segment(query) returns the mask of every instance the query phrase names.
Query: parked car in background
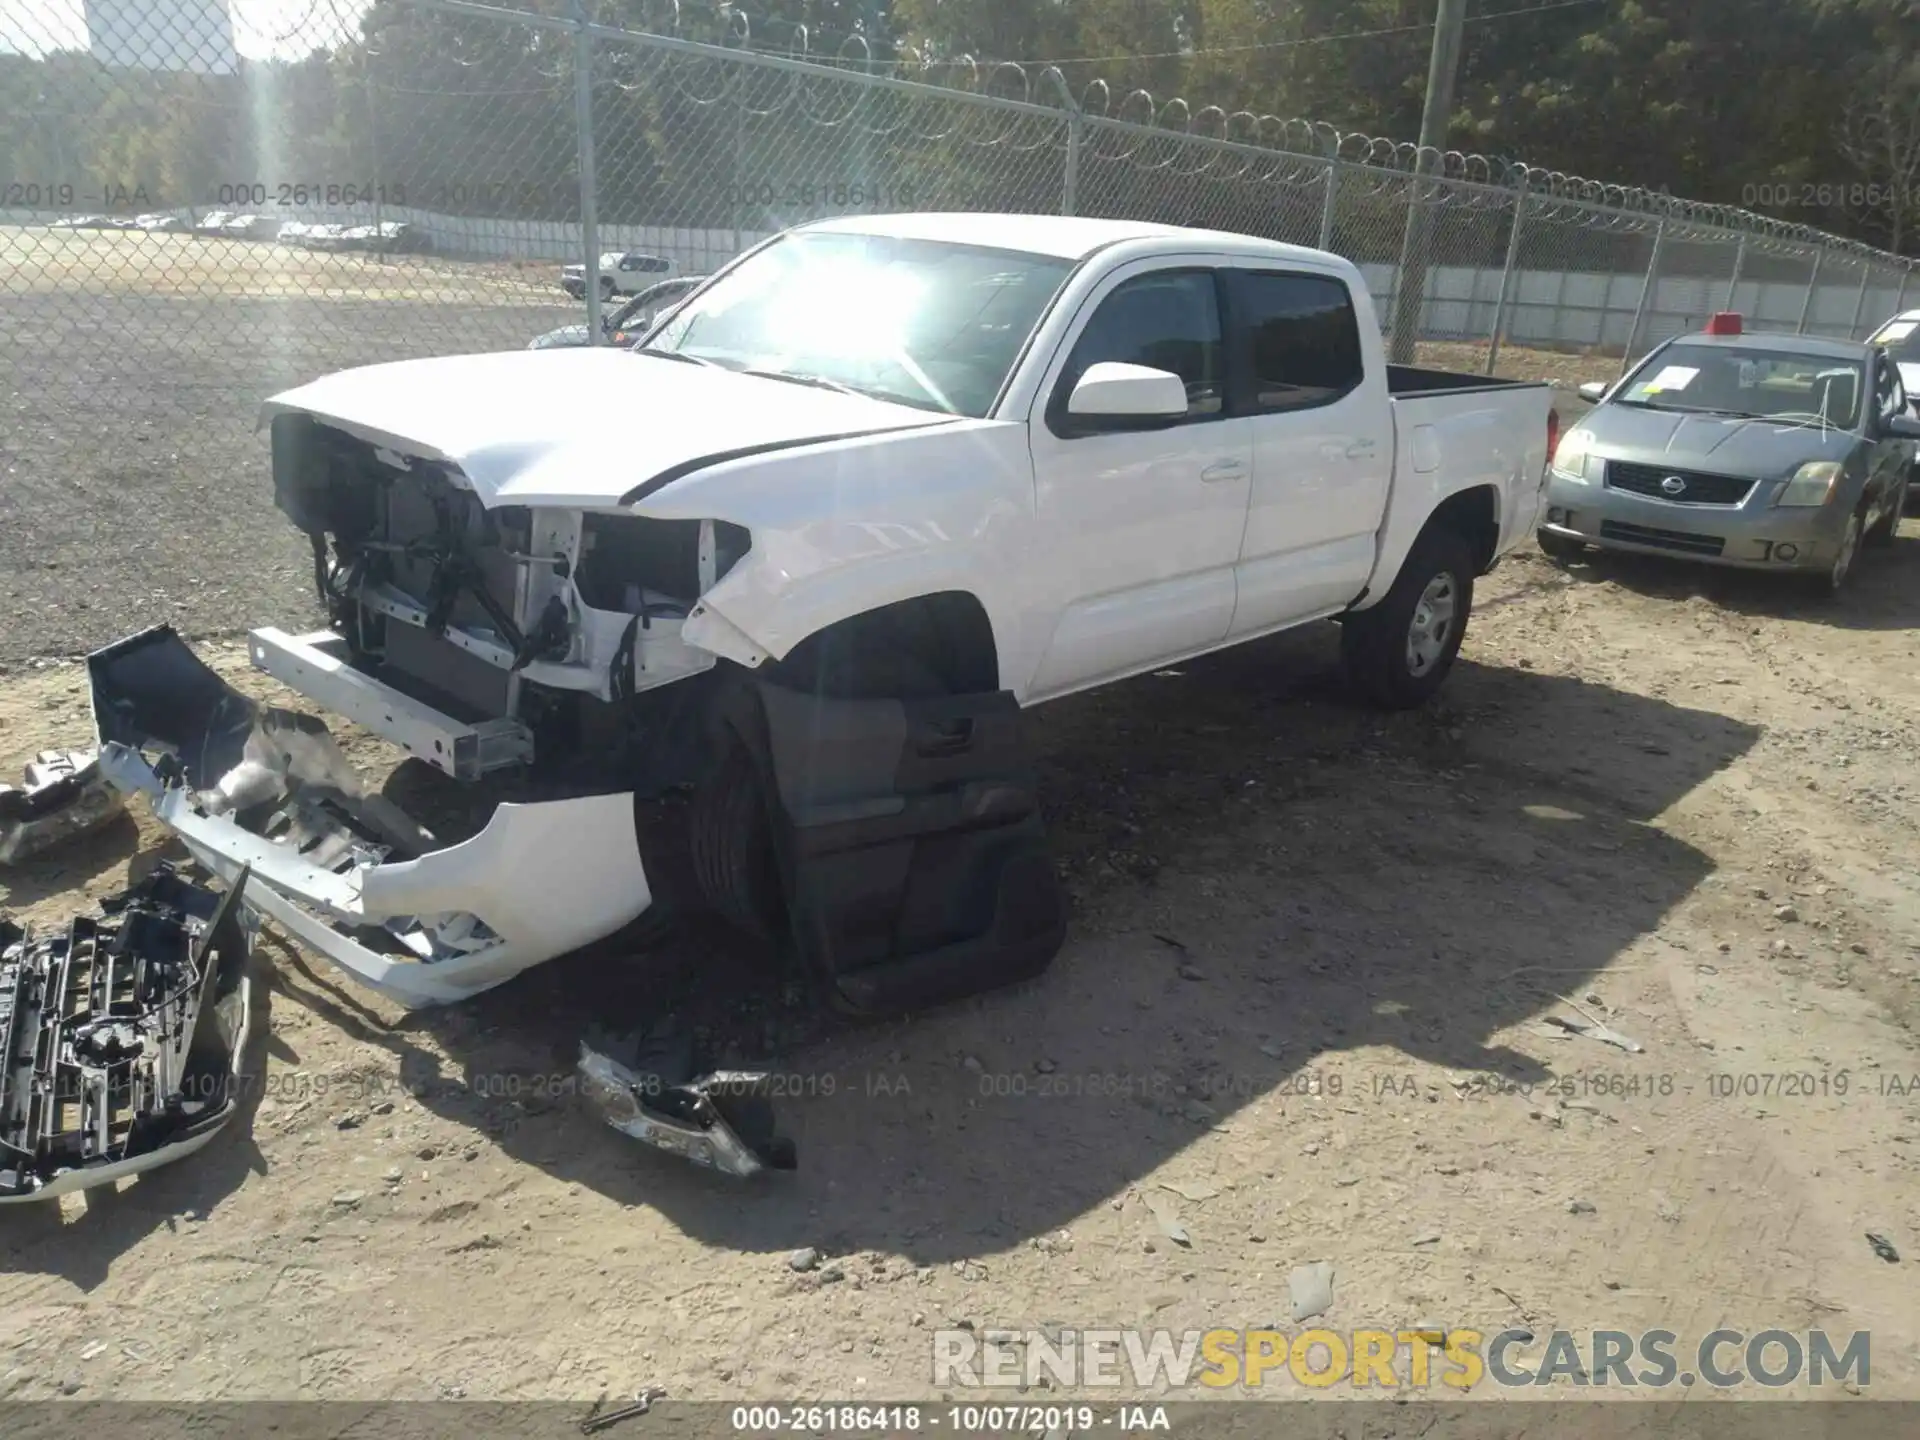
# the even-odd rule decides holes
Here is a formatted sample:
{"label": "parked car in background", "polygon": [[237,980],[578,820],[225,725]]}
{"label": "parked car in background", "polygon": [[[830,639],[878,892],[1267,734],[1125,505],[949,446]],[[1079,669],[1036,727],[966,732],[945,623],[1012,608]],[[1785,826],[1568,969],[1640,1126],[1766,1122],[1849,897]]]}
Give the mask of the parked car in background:
{"label": "parked car in background", "polygon": [[1872,343],[1746,332],[1738,315],[1717,315],[1704,332],[1677,337],[1658,347],[1618,383],[1581,386],[1596,407],[1562,437],[1549,470],[1545,514],[1537,538],[1547,555],[1566,560],[1590,547],[1690,557],[1709,564],[1805,576],[1831,596],[1850,579],[1860,546],[1889,544],[1904,508],[1920,434],[1898,367],[1890,355]]}
{"label": "parked car in background", "polygon": [[[663,257],[635,252],[605,252],[599,258],[600,281],[599,286],[602,298],[608,298],[617,293],[631,294],[672,275],[676,267],[672,261]],[[567,293],[577,299],[583,299],[586,293],[585,264],[572,264],[563,267],[560,284]]]}
{"label": "parked car in background", "polygon": [[192,227],[193,233],[201,235],[223,235],[227,233],[227,227],[234,218],[234,212],[215,210],[206,213]]}
{"label": "parked car in background", "polygon": [[177,215],[169,213],[153,213],[136,216],[133,223],[134,228],[150,233],[182,233],[190,229],[190,223]]}
{"label": "parked car in background", "polygon": [[245,214],[232,217],[222,228],[222,232],[231,238],[259,240],[272,240],[278,238],[283,222],[275,217],[256,214]]}
{"label": "parked car in background", "polygon": [[[658,323],[668,310],[705,282],[705,275],[674,278],[648,287],[602,317],[602,328],[610,345],[625,345],[637,341],[645,330]],[[559,327],[535,337],[528,349],[571,348],[585,346],[589,341],[589,325],[581,323]]]}
{"label": "parked car in background", "polygon": [[1878,346],[1893,359],[1898,368],[1910,402],[1920,414],[1920,310],[1909,310],[1890,319],[1870,336],[1867,343]]}

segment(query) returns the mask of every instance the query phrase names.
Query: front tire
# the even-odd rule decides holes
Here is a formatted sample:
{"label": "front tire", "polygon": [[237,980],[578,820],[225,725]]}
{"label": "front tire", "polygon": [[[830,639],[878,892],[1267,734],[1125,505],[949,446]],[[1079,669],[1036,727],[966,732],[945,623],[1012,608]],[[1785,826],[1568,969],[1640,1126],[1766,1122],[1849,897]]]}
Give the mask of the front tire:
{"label": "front tire", "polygon": [[[711,778],[692,797],[688,819],[688,843],[695,882],[706,903],[728,924],[765,945],[780,946],[790,926],[774,838],[774,803],[745,744],[729,736],[726,752]],[[855,636],[829,633],[804,642],[768,678],[806,693],[842,699],[933,699],[952,693],[932,665],[910,651],[857,643]]]}
{"label": "front tire", "polygon": [[1898,526],[1907,508],[1909,477],[1903,477],[1886,514],[1865,534],[1864,541],[1869,546],[1880,548],[1890,547],[1896,537]]}
{"label": "front tire", "polygon": [[1536,540],[1542,552],[1549,558],[1558,562],[1566,562],[1576,559],[1585,553],[1586,547],[1583,543],[1541,528],[1536,533]]}
{"label": "front tire", "polygon": [[1373,608],[1350,615],[1343,624],[1342,655],[1349,682],[1364,699],[1385,710],[1419,707],[1440,689],[1453,665],[1471,613],[1474,577],[1479,568],[1471,545],[1454,530],[1443,528],[1428,532],[1414,545],[1388,594]]}
{"label": "front tire", "polygon": [[712,778],[694,793],[688,816],[688,843],[695,880],[706,903],[734,928],[765,944],[775,943],[784,927],[784,904],[766,796],[750,755],[740,742],[733,740]]}
{"label": "front tire", "polygon": [[1857,511],[1850,515],[1837,552],[1829,568],[1815,577],[1814,583],[1817,594],[1826,599],[1835,598],[1841,594],[1854,573],[1863,537],[1863,529],[1860,515]]}

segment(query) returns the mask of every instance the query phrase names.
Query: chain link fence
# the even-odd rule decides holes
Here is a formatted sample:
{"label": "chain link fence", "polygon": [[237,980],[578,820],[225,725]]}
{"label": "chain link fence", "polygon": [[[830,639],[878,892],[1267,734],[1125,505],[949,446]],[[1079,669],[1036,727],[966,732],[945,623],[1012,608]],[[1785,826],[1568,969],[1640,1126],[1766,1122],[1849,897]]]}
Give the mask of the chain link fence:
{"label": "chain link fence", "polygon": [[739,9],[684,10],[670,0],[519,0],[525,11],[455,0],[314,0],[261,10],[287,17],[280,31],[250,31],[224,0],[84,0],[0,10],[0,342],[13,384],[1,444],[0,526],[51,494],[121,515],[116,540],[138,552],[143,513],[218,532],[232,519],[233,476],[258,470],[254,404],[274,391],[344,366],[527,345],[539,334],[596,320],[600,305],[669,273],[703,275],[782,227],[835,213],[990,208],[1206,225],[1335,250],[1363,267],[1384,328],[1431,364],[1571,382],[1614,375],[1629,357],[1730,307],[1759,327],[1856,337],[1920,296],[1909,261],[1778,220],[1467,156],[1441,156],[1316,125],[1069,84],[1062,74],[824,42],[791,23],[770,39]]}

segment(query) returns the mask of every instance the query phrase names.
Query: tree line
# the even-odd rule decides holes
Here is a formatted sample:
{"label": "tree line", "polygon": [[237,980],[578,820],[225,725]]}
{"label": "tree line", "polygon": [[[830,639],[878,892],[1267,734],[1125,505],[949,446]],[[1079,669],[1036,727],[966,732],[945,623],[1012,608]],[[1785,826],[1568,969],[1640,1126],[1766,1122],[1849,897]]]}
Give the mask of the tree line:
{"label": "tree line", "polygon": [[[244,61],[229,75],[113,67],[84,53],[0,54],[0,207],[21,208],[34,196],[70,196],[72,209],[204,207],[231,196],[368,198],[483,215],[572,220],[579,212],[572,38],[564,32],[426,12],[401,0],[373,0],[354,36],[295,61]],[[1920,5],[1912,0],[1471,0],[1448,147],[1776,215],[1907,254],[1920,244]],[[1409,141],[1418,131],[1436,0],[751,0],[745,13],[682,0],[677,33],[693,40],[829,56],[937,85],[991,82],[996,59],[1057,65],[1077,97],[1102,80],[1113,102],[1143,90],[1169,115],[1240,111],[1321,121],[1343,130]],[[593,47],[597,195],[606,222],[762,227],[799,195],[862,194],[863,202],[1054,207],[1061,178],[1042,124],[998,128],[957,108],[839,84],[799,86],[788,76],[603,41]],[[664,0],[593,0],[594,18],[611,26],[658,30],[670,9]],[[564,15],[566,0],[517,0],[524,8]]]}

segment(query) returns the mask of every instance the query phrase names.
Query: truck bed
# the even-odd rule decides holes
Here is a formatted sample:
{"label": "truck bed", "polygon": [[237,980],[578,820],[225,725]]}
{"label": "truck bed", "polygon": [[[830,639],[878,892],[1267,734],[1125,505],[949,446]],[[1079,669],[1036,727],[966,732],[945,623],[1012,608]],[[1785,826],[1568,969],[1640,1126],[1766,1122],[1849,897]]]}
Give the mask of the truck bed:
{"label": "truck bed", "polygon": [[1396,399],[1443,393],[1455,394],[1530,388],[1547,388],[1544,381],[1528,381],[1403,365],[1389,364],[1387,368],[1388,393]]}

